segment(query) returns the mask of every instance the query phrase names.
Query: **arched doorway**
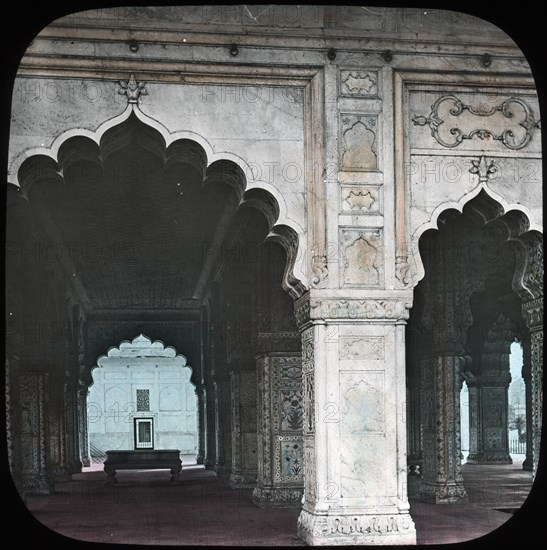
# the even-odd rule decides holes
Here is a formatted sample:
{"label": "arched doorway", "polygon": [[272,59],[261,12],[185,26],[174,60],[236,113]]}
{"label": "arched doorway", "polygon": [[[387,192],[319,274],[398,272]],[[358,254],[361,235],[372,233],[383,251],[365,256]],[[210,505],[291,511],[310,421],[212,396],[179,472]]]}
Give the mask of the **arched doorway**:
{"label": "arched doorway", "polygon": [[118,347],[109,349],[106,355],[97,359],[97,368],[92,370],[93,383],[88,390],[87,413],[89,448],[92,462],[102,463],[107,450],[159,449],[178,449],[183,465],[196,463],[198,444],[197,405],[196,389],[191,380],[191,369],[184,356],[176,354],[175,350],[158,341],[153,342],[142,334],[129,341],[122,342]]}
{"label": "arched doorway", "polygon": [[[526,316],[533,292],[543,292],[538,280],[527,284],[523,267],[530,269],[542,254],[542,235],[528,230],[527,221],[522,213],[515,211],[505,212],[484,190],[463,207],[463,211],[447,210],[438,218],[438,230],[427,231],[420,239],[420,253],[424,264],[425,276],[415,288],[415,303],[409,319],[407,343],[409,378],[413,382],[408,393],[412,399],[410,424],[419,435],[409,439],[411,446],[411,460],[421,463],[420,497],[427,502],[440,503],[466,502],[471,498],[466,489],[462,462],[460,394],[464,380],[469,390],[469,453],[466,463],[480,465],[511,464],[508,437],[508,387],[511,379],[509,361],[511,344],[517,338],[530,342],[534,337],[536,324]],[[536,396],[539,389],[530,379],[531,394]],[[538,364],[530,361],[530,369],[540,372]],[[536,450],[539,450],[539,432],[535,431]],[[541,420],[533,413],[529,421],[537,423]]]}

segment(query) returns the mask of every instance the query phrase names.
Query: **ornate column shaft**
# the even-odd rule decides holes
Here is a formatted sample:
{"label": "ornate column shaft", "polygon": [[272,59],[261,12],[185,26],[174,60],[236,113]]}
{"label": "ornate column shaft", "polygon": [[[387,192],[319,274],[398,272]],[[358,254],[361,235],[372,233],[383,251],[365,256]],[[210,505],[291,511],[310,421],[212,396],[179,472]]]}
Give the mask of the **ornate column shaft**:
{"label": "ornate column shaft", "polygon": [[407,409],[406,413],[407,437],[408,455],[407,453],[408,474],[412,476],[421,476],[422,462],[422,439],[421,416],[421,408],[420,389],[419,384],[407,386]]}
{"label": "ornate column shaft", "polygon": [[298,534],[306,543],[315,545],[378,544],[415,544],[416,536],[407,498],[405,360],[405,322],[412,299],[412,291],[384,291],[375,293],[378,297],[374,299],[351,298],[351,291],[324,290],[312,289],[296,302],[296,316],[302,336],[302,360],[304,407],[304,460],[305,478],[304,505],[298,521]]}
{"label": "ornate column shaft", "polygon": [[80,453],[80,427],[79,414],[80,410],[78,401],[79,399],[77,390],[72,383],[67,385],[67,395],[65,411],[67,435],[67,456],[69,473],[77,473],[81,472],[82,464]]}
{"label": "ornate column shaft", "polygon": [[543,392],[543,296],[534,300],[524,303],[522,307],[524,316],[527,324],[530,330],[530,354],[531,386],[532,422],[532,448],[533,466],[532,470],[534,479],[537,472],[541,442],[542,420]]}
{"label": "ornate column shaft", "polygon": [[215,396],[214,383],[206,384],[205,391],[205,397],[206,421],[207,425],[206,434],[206,445],[205,468],[208,469],[213,469],[216,462],[216,423],[215,400]]}
{"label": "ornate column shaft", "polygon": [[470,410],[470,452],[466,462],[481,464],[511,464],[512,460],[509,453],[508,432],[508,388],[511,378],[509,372],[498,376],[485,375],[468,379]]}
{"label": "ornate column shaft", "polygon": [[229,478],[231,467],[231,407],[230,403],[231,399],[231,390],[230,379],[226,374],[222,376],[218,376],[214,383],[215,415],[216,443],[216,457],[214,470],[219,478]]}
{"label": "ornate column shaft", "polygon": [[31,372],[20,373],[18,379],[19,425],[20,429],[21,451],[21,463],[22,485],[24,493],[52,494],[53,490],[53,481],[47,467],[46,408],[46,390],[48,382],[47,374]]}
{"label": "ornate column shaft", "polygon": [[461,462],[460,392],[463,380],[460,373],[461,359],[453,355],[435,355],[422,361],[422,373],[423,387],[422,402],[424,438],[424,457],[423,476],[420,488],[420,496],[422,500],[436,504],[445,503],[465,502],[467,497],[463,482]]}
{"label": "ornate column shaft", "polygon": [[206,417],[207,413],[206,406],[206,393],[204,385],[198,385],[196,388],[196,393],[198,404],[198,451],[196,459],[197,464],[205,464],[206,448],[206,440],[207,424]]}
{"label": "ornate column shaft", "polygon": [[63,376],[55,375],[57,376],[50,376],[49,380],[46,403],[47,439],[47,454],[48,468],[53,479],[58,480],[66,480],[70,475],[67,457],[65,412],[66,404],[66,386]]}
{"label": "ornate column shaft", "polygon": [[532,446],[533,448],[532,419],[532,393],[531,370],[531,348],[529,339],[522,339],[523,357],[522,377],[525,383],[525,397],[526,431],[526,457],[523,463],[523,470],[532,471],[533,469],[533,457]]}
{"label": "ornate column shaft", "polygon": [[79,450],[80,458],[82,466],[88,467],[91,465],[91,461],[89,445],[88,424],[87,403],[88,389],[80,388],[77,395],[78,403],[78,424]]}
{"label": "ornate column shaft", "polygon": [[253,500],[256,505],[263,508],[301,506],[304,473],[303,464],[303,408],[301,354],[297,352],[269,351],[256,356],[258,392],[258,473],[257,484],[253,493]]}
{"label": "ornate column shaft", "polygon": [[240,487],[255,487],[257,479],[257,390],[256,372],[235,372],[230,372],[231,380],[231,427],[232,449],[232,465],[230,477],[230,485]]}

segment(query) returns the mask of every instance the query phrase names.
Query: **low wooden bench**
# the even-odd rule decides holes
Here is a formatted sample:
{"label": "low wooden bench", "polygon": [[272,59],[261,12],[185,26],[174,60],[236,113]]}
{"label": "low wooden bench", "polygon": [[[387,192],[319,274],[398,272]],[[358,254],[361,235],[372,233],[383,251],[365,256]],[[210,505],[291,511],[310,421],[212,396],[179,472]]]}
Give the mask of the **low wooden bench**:
{"label": "low wooden bench", "polygon": [[116,474],[117,470],[122,470],[139,469],[143,470],[152,469],[169,469],[171,473],[171,481],[180,478],[180,473],[182,469],[182,463],[179,450],[158,450],[141,449],[137,450],[112,450],[106,451],[106,460],[104,464],[104,470],[108,477],[109,483],[116,483]]}

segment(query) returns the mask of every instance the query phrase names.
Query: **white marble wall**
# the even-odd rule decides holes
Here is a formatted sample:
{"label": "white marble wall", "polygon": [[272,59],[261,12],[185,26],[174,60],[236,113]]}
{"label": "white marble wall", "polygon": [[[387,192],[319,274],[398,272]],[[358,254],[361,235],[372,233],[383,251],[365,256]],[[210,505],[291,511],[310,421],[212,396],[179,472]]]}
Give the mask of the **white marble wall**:
{"label": "white marble wall", "polygon": [[[154,418],[154,447],[158,449],[179,449],[182,455],[197,455],[197,399],[194,386],[190,381],[191,371],[183,357],[176,354],[172,348],[152,347],[149,342],[135,339],[133,343],[114,348],[98,360],[98,367],[92,371],[94,383],[89,390],[87,405],[90,444],[105,452],[110,449],[134,449],[134,417]],[[137,412],[136,389],[148,389],[150,398],[149,412]]]}

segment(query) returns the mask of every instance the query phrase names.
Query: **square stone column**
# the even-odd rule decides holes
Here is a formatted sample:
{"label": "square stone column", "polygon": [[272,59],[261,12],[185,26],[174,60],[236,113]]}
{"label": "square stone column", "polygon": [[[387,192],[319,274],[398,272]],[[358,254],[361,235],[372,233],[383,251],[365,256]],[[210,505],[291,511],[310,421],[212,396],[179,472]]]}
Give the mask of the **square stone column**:
{"label": "square stone column", "polygon": [[22,372],[18,377],[18,428],[21,445],[21,464],[22,488],[25,493],[49,494],[53,493],[54,484],[47,466],[47,456],[46,395],[48,380],[47,374],[34,372]]}
{"label": "square stone column", "polygon": [[231,433],[232,441],[232,467],[230,477],[230,485],[236,487],[255,487],[257,479],[257,391],[256,371],[250,372],[230,372],[231,380],[232,429]]}
{"label": "square stone column", "polygon": [[198,451],[196,459],[197,464],[205,464],[206,448],[206,433],[207,429],[206,414],[207,414],[206,407],[206,394],[204,385],[199,385],[195,388],[198,404]]}
{"label": "square stone column", "polygon": [[422,500],[437,504],[467,502],[467,496],[463,483],[461,463],[460,393],[463,381],[460,372],[461,357],[450,355],[435,355],[422,360],[422,414],[423,436],[423,475],[420,488],[420,496]]}
{"label": "square stone column", "polygon": [[375,298],[363,299],[352,298],[350,291],[324,291],[312,289],[295,303],[296,315],[302,336],[302,358],[304,409],[304,440],[305,500],[298,522],[298,535],[309,545],[391,545],[416,544],[416,535],[407,497],[405,355],[405,322],[412,299],[411,291],[366,291]]}
{"label": "square stone column", "polygon": [[508,432],[508,388],[510,381],[510,373],[497,376],[490,376],[468,377],[466,380],[469,390],[470,424],[470,452],[466,462],[481,464],[511,464],[512,460],[509,453]]}
{"label": "square stone column", "polygon": [[89,390],[85,388],[79,388],[77,395],[78,421],[79,453],[80,457],[81,465],[88,468],[91,464],[91,458],[90,454],[89,441],[87,407],[87,399]]}
{"label": "square stone column", "polygon": [[278,352],[266,352],[257,355],[258,411],[258,474],[257,485],[253,493],[253,502],[261,508],[301,506],[304,481],[303,452],[304,454],[302,431],[303,421],[302,368],[302,353]]}
{"label": "square stone column", "polygon": [[216,421],[214,389],[214,385],[213,382],[206,384],[204,392],[205,392],[205,409],[206,431],[206,451],[204,464],[206,469],[211,470],[213,469],[216,461]]}

